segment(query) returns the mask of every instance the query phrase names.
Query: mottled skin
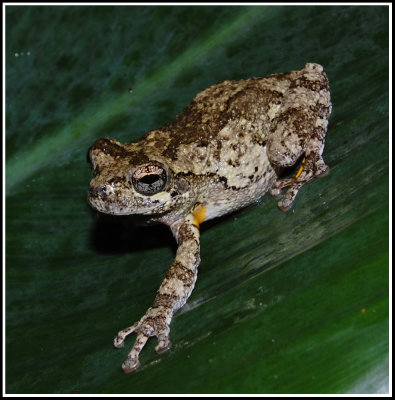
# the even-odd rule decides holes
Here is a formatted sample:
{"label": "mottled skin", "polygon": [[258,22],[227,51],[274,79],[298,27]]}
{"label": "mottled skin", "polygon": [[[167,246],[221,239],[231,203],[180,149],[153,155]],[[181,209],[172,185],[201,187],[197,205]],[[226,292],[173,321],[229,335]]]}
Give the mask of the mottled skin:
{"label": "mottled skin", "polygon": [[[94,171],[94,176],[90,183],[89,202],[98,211],[115,215],[136,214],[148,215],[151,220],[168,225],[178,243],[177,254],[158,291],[153,305],[140,320],[130,327],[120,332],[114,340],[115,347],[122,347],[126,336],[133,332],[137,334],[135,343],[122,367],[125,372],[132,372],[139,367],[139,354],[150,336],[158,337],[157,353],[170,348],[169,327],[173,314],[185,304],[195,285],[200,258],[199,223],[232,212],[258,200],[269,190],[275,196],[284,187],[290,187],[278,204],[283,211],[290,208],[300,187],[314,177],[324,176],[329,170],[322,157],[325,136],[331,109],[329,84],[321,65],[308,63],[303,70],[238,81],[226,81],[211,86],[200,93],[179,115],[160,129],[151,131],[136,143],[122,144],[111,138],[98,139],[91,147],[89,155]],[[300,163],[297,173],[290,179],[277,179],[280,169]]]}

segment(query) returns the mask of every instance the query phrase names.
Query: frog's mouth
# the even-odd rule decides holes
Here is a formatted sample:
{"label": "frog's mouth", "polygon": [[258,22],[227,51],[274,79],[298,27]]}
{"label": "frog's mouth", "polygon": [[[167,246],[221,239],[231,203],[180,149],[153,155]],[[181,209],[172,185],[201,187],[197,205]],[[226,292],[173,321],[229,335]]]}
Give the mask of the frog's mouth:
{"label": "frog's mouth", "polygon": [[114,215],[127,215],[140,214],[144,215],[159,214],[163,214],[169,211],[172,203],[170,194],[165,191],[149,196],[140,195],[133,192],[120,194],[119,192],[109,185],[102,185],[98,187],[91,186],[88,193],[88,202],[92,208],[102,213]]}

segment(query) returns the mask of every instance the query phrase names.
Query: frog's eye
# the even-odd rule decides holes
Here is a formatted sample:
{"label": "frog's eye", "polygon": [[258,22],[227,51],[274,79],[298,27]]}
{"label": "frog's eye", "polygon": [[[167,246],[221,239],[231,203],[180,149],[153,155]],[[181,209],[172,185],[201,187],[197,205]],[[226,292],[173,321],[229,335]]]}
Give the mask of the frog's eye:
{"label": "frog's eye", "polygon": [[158,165],[153,164],[149,164],[140,167],[135,170],[132,176],[131,180],[132,184],[136,191],[144,195],[152,195],[158,193],[162,191],[166,185],[167,181],[167,174],[164,168]]}

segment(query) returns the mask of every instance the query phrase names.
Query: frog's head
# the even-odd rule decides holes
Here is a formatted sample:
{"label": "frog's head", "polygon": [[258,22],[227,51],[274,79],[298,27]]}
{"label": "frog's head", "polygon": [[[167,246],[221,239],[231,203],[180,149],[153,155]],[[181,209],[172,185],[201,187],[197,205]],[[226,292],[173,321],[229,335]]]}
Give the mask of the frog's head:
{"label": "frog's head", "polygon": [[181,204],[184,196],[188,197],[189,183],[182,177],[177,178],[173,172],[159,156],[147,156],[142,146],[138,143],[122,144],[114,139],[104,138],[96,141],[89,150],[88,157],[93,169],[94,175],[90,183],[88,198],[90,205],[100,212],[117,215],[142,214],[150,215],[155,214],[163,214],[175,209]]}

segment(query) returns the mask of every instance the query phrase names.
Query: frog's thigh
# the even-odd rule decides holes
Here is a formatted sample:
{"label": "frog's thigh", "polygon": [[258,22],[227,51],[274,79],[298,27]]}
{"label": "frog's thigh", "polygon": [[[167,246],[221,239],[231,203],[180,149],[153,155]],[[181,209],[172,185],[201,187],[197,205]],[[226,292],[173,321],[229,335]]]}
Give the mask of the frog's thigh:
{"label": "frog's thigh", "polygon": [[273,122],[271,131],[267,143],[267,151],[270,162],[276,166],[281,167],[288,167],[294,165],[304,151],[305,150],[308,133],[306,133],[311,131],[311,124],[304,114],[304,111],[299,108],[293,107],[287,107],[286,105],[281,107],[277,116]]}
{"label": "frog's thigh", "polygon": [[267,144],[268,157],[271,163],[279,167],[288,167],[294,165],[300,157],[304,155],[302,163],[295,176],[290,179],[278,180],[272,186],[271,193],[276,196],[283,187],[290,187],[284,197],[278,204],[283,211],[290,208],[299,190],[303,185],[314,177],[324,176],[329,170],[322,157],[325,136],[331,108],[329,89],[328,83],[321,67],[317,69],[314,64],[308,64],[291,83],[288,91],[284,94],[283,102],[271,124],[271,130]]}
{"label": "frog's thigh", "polygon": [[[291,83],[288,91],[284,94],[283,101],[275,117],[271,123],[271,131],[268,138],[267,147],[268,156],[271,163],[279,167],[288,167],[294,165],[301,156],[305,153],[306,161],[304,168],[305,174],[309,171],[313,175],[322,176],[328,168],[323,161],[322,155],[328,120],[331,109],[329,90],[326,77],[318,72],[306,76],[304,68]],[[318,93],[316,88],[320,88]]]}

